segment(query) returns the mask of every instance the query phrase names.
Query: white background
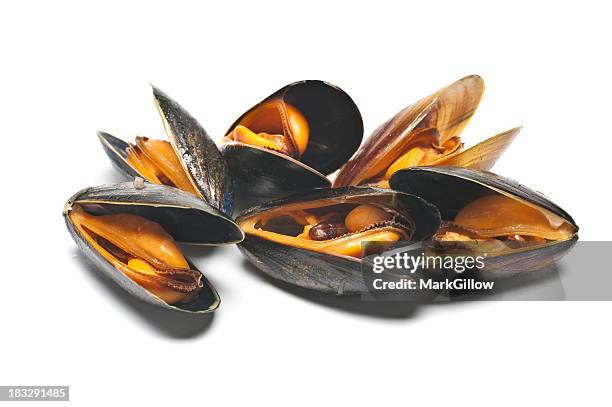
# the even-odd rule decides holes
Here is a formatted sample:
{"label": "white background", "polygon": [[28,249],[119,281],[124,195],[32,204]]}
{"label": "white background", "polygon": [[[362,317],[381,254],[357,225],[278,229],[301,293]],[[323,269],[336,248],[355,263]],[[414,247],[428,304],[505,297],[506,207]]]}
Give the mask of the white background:
{"label": "white background", "polygon": [[0,385],[70,385],[72,405],[241,405],[257,402],[268,405],[443,405],[544,405],[561,404],[609,405],[611,303],[529,302],[484,302],[423,307],[413,310],[399,304],[363,304],[358,301],[308,295],[271,284],[245,262],[235,247],[186,251],[219,289],[223,302],[213,317],[194,318],[162,312],[140,303],[100,277],[79,253],[65,229],[61,215],[63,201],[82,187],[119,180],[103,153],[94,133],[100,128],[128,140],[138,134],[161,138],[163,132],[148,84],[153,83],[183,104],[217,139],[238,114],[283,85],[299,79],[324,79],[342,87],[355,99],[364,117],[366,135],[400,108],[471,72],[484,76],[487,87],[481,106],[463,135],[467,145],[521,123],[524,130],[495,170],[544,192],[576,217],[583,240],[609,239],[610,99],[610,12],[603,2],[503,2],[392,3],[379,0],[363,7],[355,2],[275,2],[215,3],[215,7],[177,2],[130,4],[122,2],[24,2],[0,5],[0,90],[2,197],[0,312]]}

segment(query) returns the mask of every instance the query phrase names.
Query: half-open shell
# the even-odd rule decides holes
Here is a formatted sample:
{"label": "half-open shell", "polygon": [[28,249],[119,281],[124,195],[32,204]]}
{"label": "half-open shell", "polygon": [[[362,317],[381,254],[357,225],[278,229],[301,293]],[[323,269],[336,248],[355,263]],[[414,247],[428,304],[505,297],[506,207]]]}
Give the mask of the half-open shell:
{"label": "half-open shell", "polygon": [[[198,196],[206,201],[212,206],[227,214],[231,214],[233,197],[231,186],[231,177],[227,165],[215,143],[195,118],[162,91],[153,86],[154,101],[159,112],[171,146],[191,184]],[[105,151],[114,165],[128,178],[140,177],[146,179],[145,175],[141,173],[129,162],[127,151],[129,144],[107,133],[100,131],[98,136]]]}
{"label": "half-open shell", "polygon": [[[201,313],[212,311],[219,306],[219,297],[215,288],[201,275],[201,287],[195,297],[186,302],[169,304],[133,280],[111,263],[95,246],[83,233],[83,229],[75,224],[71,216],[72,212],[76,210],[85,212],[88,216],[125,215],[131,216],[135,215],[159,226],[176,241],[194,244],[213,245],[227,243],[237,243],[243,239],[243,232],[222,213],[193,195],[171,187],[147,183],[139,180],[133,182],[87,188],[74,194],[64,206],[63,214],[68,230],[80,249],[102,272],[131,294],[148,302],[162,307],[180,311]],[[195,270],[190,262],[190,269]]]}
{"label": "half-open shell", "polygon": [[[342,294],[354,294],[366,292],[367,288],[361,269],[362,258],[353,254],[349,255],[342,251],[324,249],[321,247],[329,247],[328,243],[341,245],[351,240],[360,244],[373,240],[378,241],[374,234],[376,232],[394,231],[408,225],[409,234],[402,236],[400,240],[412,240],[417,241],[429,239],[438,228],[440,220],[437,209],[425,201],[415,196],[394,191],[367,187],[349,187],[333,189],[321,189],[279,200],[247,210],[237,218],[237,222],[246,232],[245,240],[238,245],[240,249],[254,265],[271,277],[296,286],[329,293]],[[290,228],[281,222],[283,218],[294,217],[299,214],[315,215],[321,219],[329,219],[329,211],[355,213],[353,209],[373,206],[383,210],[392,215],[387,221],[376,223],[350,233],[333,237],[329,241],[315,242],[306,240],[298,245],[293,242],[300,237],[299,232],[284,232]],[[313,224],[304,227],[304,231],[308,230]],[[278,221],[273,227],[266,226]]]}
{"label": "half-open shell", "polygon": [[[363,124],[360,112],[350,96],[338,87],[319,80],[307,80],[290,84],[275,92],[240,116],[229,128],[222,143],[222,152],[230,168],[234,181],[236,193],[240,199],[250,197],[250,202],[281,197],[293,193],[327,186],[331,183],[324,176],[336,170],[350,158],[360,145],[363,135]],[[268,147],[238,141],[231,135],[238,125],[257,126],[253,130],[265,133],[280,133],[286,137],[290,135],[290,122],[274,124],[275,129],[267,129],[265,125],[255,124],[257,112],[264,110],[269,116],[272,109],[277,109],[278,120],[287,120],[288,112],[297,111],[302,121],[306,122],[307,141],[296,142],[293,156]]]}
{"label": "half-open shell", "polygon": [[[443,250],[457,248],[466,251],[477,251],[486,253],[489,259],[486,265],[502,274],[536,270],[546,267],[563,256],[578,239],[578,227],[573,219],[567,212],[540,193],[532,190],[513,180],[488,172],[456,167],[416,167],[395,172],[390,180],[390,186],[395,190],[415,194],[438,206],[443,220],[442,227],[436,236],[436,248]],[[443,238],[441,232],[448,232]]]}
{"label": "half-open shell", "polygon": [[478,75],[472,75],[459,80],[405,108],[374,131],[354,157],[341,168],[334,182],[334,187],[343,186],[368,184],[388,187],[388,180],[392,173],[399,169],[419,165],[453,165],[485,170],[490,169],[520,131],[520,126],[499,134],[467,150],[462,150],[463,144],[459,136],[478,106],[484,90],[484,82]]}

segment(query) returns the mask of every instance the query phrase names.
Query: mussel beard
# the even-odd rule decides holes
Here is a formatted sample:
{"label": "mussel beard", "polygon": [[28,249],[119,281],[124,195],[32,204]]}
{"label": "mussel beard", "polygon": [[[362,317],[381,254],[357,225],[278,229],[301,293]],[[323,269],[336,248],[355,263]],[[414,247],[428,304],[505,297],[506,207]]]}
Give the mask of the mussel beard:
{"label": "mussel beard", "polygon": [[225,136],[224,141],[233,141],[278,152],[296,159],[299,159],[306,149],[309,141],[309,126],[305,117],[297,108],[281,99],[277,98],[262,103],[243,116],[235,127]]}
{"label": "mussel beard", "polygon": [[352,204],[330,205],[320,204],[319,206],[301,207],[295,206],[260,214],[243,220],[240,224],[245,233],[288,246],[315,251],[321,253],[359,258],[363,255],[362,244],[366,242],[387,242],[391,243],[403,240],[410,240],[414,232],[414,222],[389,208],[384,208],[368,204]]}
{"label": "mussel beard", "polygon": [[160,184],[171,186],[193,194],[197,196],[201,196],[192,183],[170,143],[162,140],[151,140],[145,137],[136,137],[135,142],[126,148],[127,158],[128,163],[140,174],[150,182]]}
{"label": "mussel beard", "polygon": [[571,239],[576,232],[575,227],[560,217],[547,210],[521,200],[500,194],[495,194],[479,198],[467,205],[458,212],[454,220],[449,222],[444,222],[434,238],[438,242],[463,242],[488,252],[502,252],[514,249],[544,244],[553,241],[562,241]]}
{"label": "mussel beard", "polygon": [[127,214],[93,215],[86,212],[78,205],[73,205],[69,215],[72,222],[89,244],[108,261],[125,275],[168,304],[184,303],[193,300],[203,286],[201,273],[191,268],[171,236],[158,224],[136,215]]}

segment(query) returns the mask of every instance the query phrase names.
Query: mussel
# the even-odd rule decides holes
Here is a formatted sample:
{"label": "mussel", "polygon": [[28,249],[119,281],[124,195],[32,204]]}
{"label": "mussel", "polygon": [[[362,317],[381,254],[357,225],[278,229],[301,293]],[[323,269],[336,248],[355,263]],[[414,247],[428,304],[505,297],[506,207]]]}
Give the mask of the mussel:
{"label": "mussel", "polygon": [[236,219],[246,235],[239,248],[253,264],[271,277],[299,287],[337,294],[351,294],[362,293],[367,290],[361,271],[363,253],[362,245],[367,242],[387,242],[420,241],[430,238],[439,227],[440,219],[437,209],[419,197],[395,191],[369,187],[332,188],[314,190],[246,210]]}
{"label": "mussel", "polygon": [[233,200],[230,173],[226,163],[216,145],[198,121],[177,103],[159,89],[153,87],[154,100],[164,125],[169,141],[152,139],[138,136],[133,143],[127,143],[105,132],[98,132],[98,136],[105,151],[115,166],[128,178],[141,177],[150,182],[175,187],[200,197],[216,208],[227,214],[231,214]]}
{"label": "mussel", "polygon": [[359,150],[356,155],[341,168],[334,182],[334,187],[365,184],[388,188],[388,181],[392,174],[401,169],[416,166],[454,166],[486,170],[490,169],[520,131],[520,127],[514,128],[490,138],[464,151],[460,134],[474,113],[481,99],[484,88],[484,82],[478,75],[472,75],[459,80],[403,109],[388,121],[376,129]]}
{"label": "mussel", "polygon": [[264,201],[315,188],[330,187],[330,182],[325,176],[335,171],[351,157],[360,145],[363,134],[363,123],[359,110],[349,95],[337,87],[325,82],[316,80],[307,80],[290,84],[275,92],[240,116],[228,129],[220,147],[232,173],[237,201],[242,201],[244,208]]}
{"label": "mussel", "polygon": [[534,191],[512,180],[489,172],[455,167],[415,167],[398,171],[391,176],[390,185],[394,190],[415,194],[422,197],[438,207],[442,218],[441,226],[432,239],[433,247],[440,251],[472,253],[476,252],[487,256],[487,271],[493,272],[495,277],[542,269],[561,258],[578,240],[578,226],[569,214],[540,193]]}
{"label": "mussel", "polygon": [[150,303],[175,310],[200,313],[212,311],[218,307],[220,301],[216,290],[208,281],[182,254],[175,241],[196,244],[214,245],[240,242],[245,235],[223,213],[191,194],[172,187],[148,183],[140,178],[132,182],[89,188],[80,191],[70,198],[64,207],[63,213],[68,230],[79,247],[99,269],[130,293]]}

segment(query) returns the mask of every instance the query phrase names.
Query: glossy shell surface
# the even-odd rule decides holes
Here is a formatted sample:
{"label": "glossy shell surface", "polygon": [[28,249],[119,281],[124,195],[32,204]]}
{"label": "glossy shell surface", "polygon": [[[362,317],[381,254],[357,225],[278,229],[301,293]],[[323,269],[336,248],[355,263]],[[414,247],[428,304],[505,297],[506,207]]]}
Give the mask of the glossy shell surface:
{"label": "glossy shell surface", "polygon": [[[231,214],[232,210],[233,197],[231,175],[226,163],[216,145],[198,121],[176,102],[159,89],[153,87],[154,100],[159,112],[170,143],[173,149],[191,180],[195,188],[210,205],[227,214]],[[128,163],[126,149],[129,144],[105,132],[99,131],[98,136],[104,150],[113,164],[126,178],[143,177]]]}
{"label": "glossy shell surface", "polygon": [[121,272],[92,247],[71,221],[69,214],[74,205],[79,205],[89,212],[95,214],[129,213],[144,217],[159,224],[178,241],[196,244],[217,244],[221,239],[227,243],[241,241],[243,236],[241,230],[234,228],[231,233],[224,231],[223,238],[215,237],[211,239],[205,231],[212,232],[218,229],[227,229],[225,217],[219,212],[191,194],[170,187],[145,183],[144,186],[134,186],[132,182],[88,188],[80,191],[71,197],[65,205],[63,213],[66,225],[70,234],[78,246],[90,261],[105,275],[110,278],[131,294],[147,302],[161,307],[179,311],[195,313],[204,313],[212,311],[218,307],[220,301],[217,291],[203,275],[202,280],[203,286],[196,299],[188,303],[170,305],[148,291]]}
{"label": "glossy shell surface", "polygon": [[484,89],[484,82],[478,75],[471,75],[453,83],[403,109],[390,119],[377,128],[367,139],[356,154],[341,168],[334,182],[334,186],[360,185],[370,177],[366,175],[373,168],[381,166],[380,170],[383,171],[404,152],[404,146],[410,143],[416,133],[423,129],[436,129],[440,139],[441,144],[455,136],[459,135],[474,113],[481,99]]}

